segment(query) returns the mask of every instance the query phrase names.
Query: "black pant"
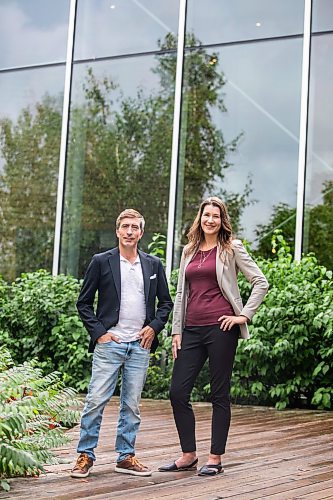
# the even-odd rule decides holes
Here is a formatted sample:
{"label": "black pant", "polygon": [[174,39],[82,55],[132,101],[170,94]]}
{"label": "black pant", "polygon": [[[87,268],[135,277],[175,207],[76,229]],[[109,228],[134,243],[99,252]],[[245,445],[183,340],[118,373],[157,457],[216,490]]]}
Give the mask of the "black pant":
{"label": "black pant", "polygon": [[222,331],[218,325],[195,327],[185,327],[183,332],[181,348],[175,361],[170,391],[170,397],[181,446],[183,452],[192,452],[196,450],[195,429],[195,419],[190,400],[190,396],[196,379],[208,356],[209,362],[211,396],[213,408],[211,436],[211,453],[219,455],[224,453],[230,424],[231,413],[230,408],[230,382],[235,354],[238,342],[239,332],[239,326],[235,326],[229,331]]}

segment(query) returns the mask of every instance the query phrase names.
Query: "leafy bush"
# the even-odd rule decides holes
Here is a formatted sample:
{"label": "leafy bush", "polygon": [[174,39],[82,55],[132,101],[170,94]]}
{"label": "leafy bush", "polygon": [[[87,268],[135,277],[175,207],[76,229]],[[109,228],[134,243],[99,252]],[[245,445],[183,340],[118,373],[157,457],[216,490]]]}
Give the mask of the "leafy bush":
{"label": "leafy bush", "polygon": [[54,277],[44,269],[36,272],[23,274],[10,285],[5,284],[0,282],[0,336],[11,352],[15,361],[20,363],[28,359],[39,358],[40,366],[48,372],[56,370],[62,373],[65,382],[79,390],[85,390],[89,382],[90,372],[90,357],[87,352],[88,335],[78,316],[75,305],[80,289],[80,282],[72,276],[61,275]]}
{"label": "leafy bush", "polygon": [[[249,327],[251,340],[240,340],[233,373],[232,395],[233,401],[241,403],[274,404],[281,409],[287,406],[303,406],[327,409],[333,408],[333,287],[332,272],[319,265],[314,255],[304,256],[300,262],[295,262],[281,234],[276,231],[272,244],[272,258],[266,259],[258,257],[257,261],[270,283],[270,290]],[[59,370],[65,381],[79,390],[86,389],[90,376],[90,360],[87,352],[88,336],[76,312],[75,305],[81,284],[75,278],[63,275],[53,278],[46,270],[34,273],[24,274],[10,286],[0,280],[0,334],[12,351],[16,361],[21,362],[32,357],[38,357],[42,367],[48,371]],[[155,398],[168,398],[172,369],[171,340],[168,336],[171,330],[171,318],[165,329],[159,336],[161,344],[151,361],[143,396]],[[209,374],[206,366],[199,375],[193,395],[194,400],[209,400]],[[151,245],[151,251],[163,258],[166,243],[161,235],[157,235]],[[246,300],[252,288],[240,273],[239,282],[242,297]],[[171,276],[170,290],[174,297],[177,280],[177,270]]]}
{"label": "leafy bush", "polygon": [[[273,259],[257,259],[270,284],[270,291],[256,314],[250,327],[251,340],[241,341],[236,356],[233,380],[232,394],[236,401],[250,400],[260,403],[275,403],[277,408],[282,409],[288,406],[309,406],[327,409],[333,408],[333,287],[332,272],[317,263],[315,256],[310,254],[302,258],[300,262],[295,262],[281,234],[277,231],[273,238]],[[249,292],[249,284],[241,276],[240,287],[242,296],[247,296]]]}
{"label": "leafy bush", "polygon": [[70,426],[77,422],[79,418],[78,408],[80,404],[73,389],[65,388],[56,371],[44,377],[41,369],[37,368],[37,362],[28,362],[18,366],[14,366],[11,356],[7,348],[1,346],[0,351],[0,483],[2,488],[8,491],[10,487],[7,478],[19,475],[38,475],[44,471],[43,464],[57,463],[57,459],[50,449],[59,446],[69,441],[63,430],[65,426]]}

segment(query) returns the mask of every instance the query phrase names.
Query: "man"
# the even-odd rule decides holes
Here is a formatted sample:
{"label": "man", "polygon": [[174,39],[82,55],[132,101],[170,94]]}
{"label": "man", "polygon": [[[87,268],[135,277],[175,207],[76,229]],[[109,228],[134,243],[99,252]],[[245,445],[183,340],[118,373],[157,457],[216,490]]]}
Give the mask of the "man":
{"label": "man", "polygon": [[[132,209],[126,209],[118,217],[116,223],[116,232],[119,242],[119,247],[94,256],[87,270],[77,304],[80,316],[91,337],[89,352],[94,352],[91,379],[81,420],[81,431],[77,450],[80,455],[71,472],[71,477],[82,478],[87,477],[95,459],[94,449],[97,445],[104,408],[114,393],[120,368],[122,368],[121,383],[120,408],[115,448],[119,455],[115,468],[116,472],[145,476],[151,475],[151,470],[139,462],[135,456],[135,441],[140,422],[139,403],[148,368],[150,351],[154,351],[158,344],[157,335],[164,327],[173,306],[164,270],[161,262],[157,257],[148,255],[137,248],[144,231],[144,219],[140,213]],[[98,290],[98,299],[96,313],[94,309],[95,295]],[[156,297],[158,301],[156,310]]]}

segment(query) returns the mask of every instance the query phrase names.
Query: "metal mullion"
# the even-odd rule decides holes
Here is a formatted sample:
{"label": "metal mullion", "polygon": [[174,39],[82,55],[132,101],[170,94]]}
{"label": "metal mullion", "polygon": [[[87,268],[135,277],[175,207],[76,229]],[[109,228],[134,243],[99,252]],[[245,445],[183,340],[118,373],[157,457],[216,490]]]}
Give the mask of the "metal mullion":
{"label": "metal mullion", "polygon": [[180,137],[181,116],[182,94],[184,59],[186,20],[186,14],[187,0],[180,0],[179,9],[178,39],[177,50],[176,78],[175,83],[174,113],[173,124],[172,150],[171,159],[169,198],[167,241],[166,260],[166,274],[169,279],[172,270],[175,224],[175,216],[177,189],[178,165]]}
{"label": "metal mullion", "polygon": [[304,11],[304,25],[303,46],[302,69],[301,105],[300,116],[299,150],[298,163],[297,201],[296,210],[295,252],[294,257],[298,262],[301,259],[302,249],[304,218],[305,185],[306,175],[307,136],[308,120],[309,94],[310,63],[311,47],[311,29],[312,7],[312,0],[305,0]]}
{"label": "metal mullion", "polygon": [[56,216],[54,240],[53,265],[52,274],[56,276],[59,272],[61,237],[63,213],[65,178],[66,161],[67,143],[69,124],[70,101],[73,65],[74,40],[75,32],[75,22],[76,16],[77,0],[71,0],[70,5],[67,48],[64,92],[62,121],[61,138],[60,151],[57,195]]}

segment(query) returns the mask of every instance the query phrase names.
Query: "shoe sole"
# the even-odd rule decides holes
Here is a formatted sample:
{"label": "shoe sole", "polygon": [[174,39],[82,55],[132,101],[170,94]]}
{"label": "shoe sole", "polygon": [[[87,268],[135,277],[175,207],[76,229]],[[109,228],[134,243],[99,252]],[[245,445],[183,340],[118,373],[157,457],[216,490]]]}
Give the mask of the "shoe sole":
{"label": "shoe sole", "polygon": [[193,471],[197,471],[197,467],[190,467],[192,468],[186,467],[180,467],[180,468],[173,470],[158,469],[158,472],[176,472]]}
{"label": "shoe sole", "polygon": [[73,478],[85,478],[89,476],[91,469],[86,473],[77,473],[73,472],[73,474],[71,471],[70,476]]}
{"label": "shoe sole", "polygon": [[139,472],[133,470],[120,468],[116,466],[114,470],[115,470],[115,472],[127,474],[131,475],[147,477],[152,475],[152,471]]}
{"label": "shoe sole", "polygon": [[208,473],[200,473],[200,472],[196,475],[203,477],[205,476],[206,477],[214,476],[224,473],[224,469],[220,470],[222,471],[206,474]]}

